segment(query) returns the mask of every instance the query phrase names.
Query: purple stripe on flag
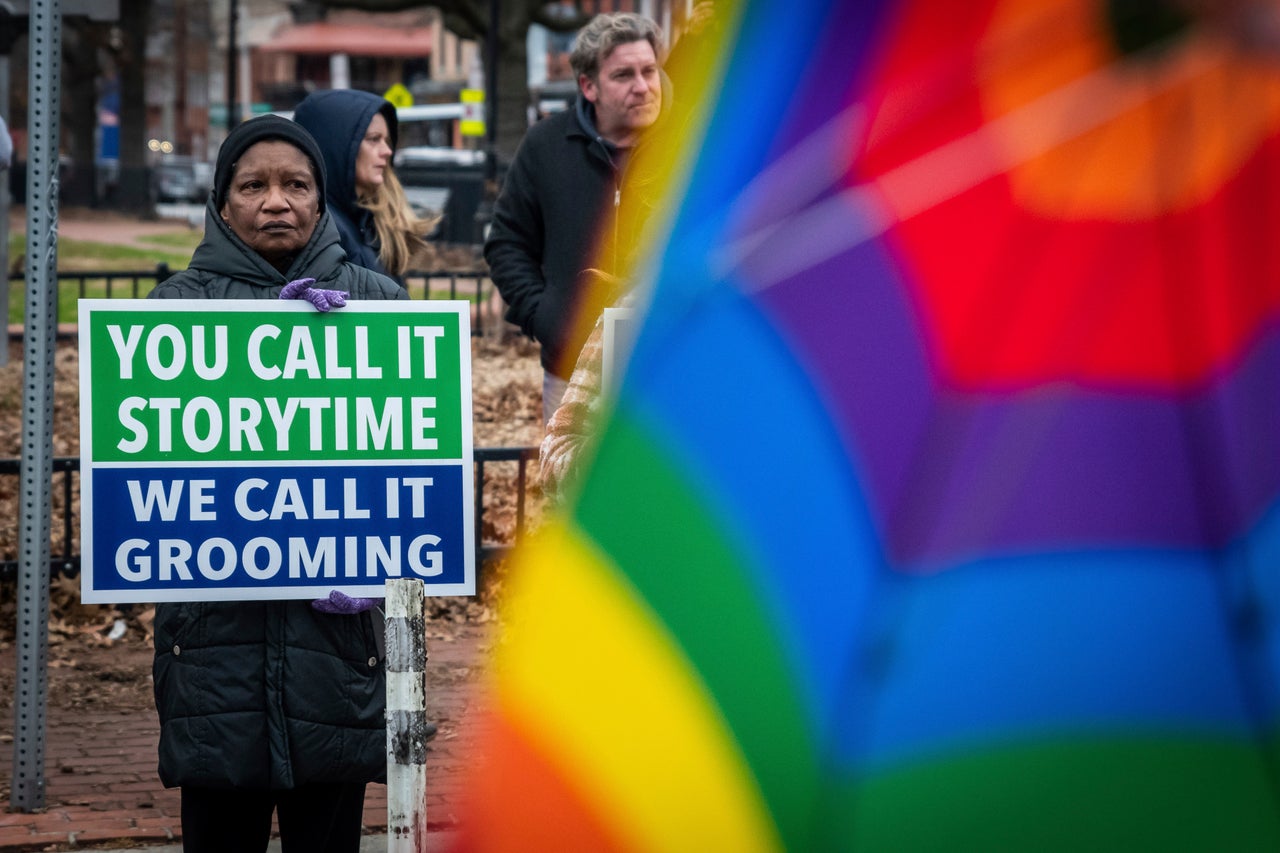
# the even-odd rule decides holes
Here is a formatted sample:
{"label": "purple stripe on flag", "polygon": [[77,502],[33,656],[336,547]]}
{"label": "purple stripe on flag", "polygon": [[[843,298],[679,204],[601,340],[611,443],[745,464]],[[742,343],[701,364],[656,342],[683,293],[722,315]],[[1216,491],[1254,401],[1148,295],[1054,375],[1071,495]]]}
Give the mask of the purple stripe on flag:
{"label": "purple stripe on flag", "polygon": [[[1280,329],[1271,326],[1233,370],[1184,394],[1092,388],[1061,381],[1011,393],[964,393],[937,387],[896,263],[881,242],[871,241],[804,272],[801,277],[769,288],[756,297],[790,339],[827,398],[837,425],[866,476],[869,500],[891,558],[903,568],[929,570],[954,561],[986,555],[1097,547],[1221,547],[1256,522],[1276,497],[1280,482],[1280,397],[1272,378],[1280,353]],[[1265,455],[1246,458],[1245,448],[1269,448]]]}

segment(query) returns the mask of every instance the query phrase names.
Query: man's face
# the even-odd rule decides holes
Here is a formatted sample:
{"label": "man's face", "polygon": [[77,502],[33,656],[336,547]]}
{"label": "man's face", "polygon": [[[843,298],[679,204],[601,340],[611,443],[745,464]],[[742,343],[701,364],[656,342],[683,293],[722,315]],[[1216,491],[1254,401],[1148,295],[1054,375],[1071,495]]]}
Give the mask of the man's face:
{"label": "man's face", "polygon": [[602,62],[595,80],[583,74],[578,81],[583,94],[595,107],[597,128],[605,138],[624,147],[633,144],[639,133],[653,124],[658,119],[662,97],[658,62],[651,45],[646,39],[619,45]]}
{"label": "man's face", "polygon": [[319,218],[319,194],[309,160],[303,152],[287,141],[269,140],[253,144],[236,162],[226,199],[220,213],[235,234],[274,266],[286,265],[308,242]]}

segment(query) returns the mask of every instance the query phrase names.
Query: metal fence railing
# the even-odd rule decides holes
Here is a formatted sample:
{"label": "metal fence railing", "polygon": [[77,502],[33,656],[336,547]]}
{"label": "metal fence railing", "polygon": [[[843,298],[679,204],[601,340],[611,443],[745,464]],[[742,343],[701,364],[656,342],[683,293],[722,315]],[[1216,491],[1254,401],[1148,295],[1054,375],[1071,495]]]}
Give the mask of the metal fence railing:
{"label": "metal fence railing", "polygon": [[[474,488],[475,545],[478,574],[487,564],[504,555],[522,539],[529,517],[529,490],[528,464],[538,456],[538,447],[474,448]],[[51,549],[50,577],[78,577],[81,567],[81,556],[77,549],[78,518],[70,509],[74,505],[73,496],[78,488],[79,457],[57,457],[52,464],[54,484],[51,494],[61,499],[59,529],[52,534],[57,545]],[[18,563],[16,559],[0,560],[0,583],[11,583],[17,578]],[[13,477],[16,481],[21,472],[21,459],[0,459],[0,478]],[[500,485],[494,475],[494,467],[504,462],[515,466],[514,477],[503,477]],[[497,524],[492,517],[500,511],[514,513],[514,523],[506,526]],[[512,487],[508,481],[514,481],[513,507],[499,506],[497,497],[511,495]],[[493,534],[499,529],[508,530],[510,535],[500,538]]]}
{"label": "metal fence railing", "polygon": [[471,324],[473,336],[500,331],[502,320],[503,302],[487,272],[460,270],[438,269],[434,270],[410,270],[403,276],[406,288],[413,299],[425,299],[443,298],[468,300],[472,303]]}
{"label": "metal fence railing", "polygon": [[[171,276],[173,272],[166,263],[158,263],[153,269],[125,271],[115,270],[57,271],[56,277],[59,300],[66,298],[136,298],[145,297],[155,285]],[[21,287],[26,278],[23,271],[9,273],[11,293],[15,285]]]}
{"label": "metal fence railing", "polygon": [[[472,303],[471,326],[473,336],[501,330],[503,303],[487,272],[482,270],[438,268],[408,271],[403,277],[406,289],[413,299],[462,299]],[[125,271],[60,271],[56,274],[59,316],[66,316],[70,308],[61,301],[84,298],[141,298],[174,273],[166,263],[158,263],[153,269]],[[23,271],[9,274],[11,291],[21,290],[25,277]]]}

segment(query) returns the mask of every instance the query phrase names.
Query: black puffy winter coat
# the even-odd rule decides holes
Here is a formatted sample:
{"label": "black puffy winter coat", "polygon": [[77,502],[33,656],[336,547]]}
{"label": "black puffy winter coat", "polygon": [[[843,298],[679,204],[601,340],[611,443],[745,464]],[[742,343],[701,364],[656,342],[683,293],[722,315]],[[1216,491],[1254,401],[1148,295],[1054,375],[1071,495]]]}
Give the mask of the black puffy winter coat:
{"label": "black puffy winter coat", "polygon": [[[167,787],[188,785],[217,788],[288,789],[311,783],[380,781],[386,777],[385,673],[373,617],[367,612],[352,617],[315,612],[307,601],[160,604],[155,625],[154,691],[160,719],[159,776]],[[295,278],[314,277],[318,287],[346,290],[356,299],[408,299],[407,293],[390,279],[347,262],[329,213],[323,214],[310,241],[286,273],[280,273],[234,235],[208,203],[205,238],[194,253],[190,267],[157,286],[149,298],[277,298],[282,285]]]}

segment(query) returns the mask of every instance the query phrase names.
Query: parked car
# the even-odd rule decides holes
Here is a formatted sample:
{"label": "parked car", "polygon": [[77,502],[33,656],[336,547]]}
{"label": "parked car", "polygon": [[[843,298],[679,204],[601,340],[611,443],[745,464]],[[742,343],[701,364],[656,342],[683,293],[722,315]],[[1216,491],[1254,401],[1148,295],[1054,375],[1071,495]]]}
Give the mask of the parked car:
{"label": "parked car", "polygon": [[159,160],[151,169],[152,196],[159,202],[189,202],[200,203],[204,202],[212,186],[212,165],[198,161],[191,157],[182,155],[169,155]]}
{"label": "parked car", "polygon": [[431,146],[409,146],[396,151],[394,165],[410,203],[420,214],[441,213],[444,218],[437,230],[436,239],[451,243],[474,243],[483,241],[480,218],[484,189],[485,167],[485,152],[481,150],[459,149]]}

